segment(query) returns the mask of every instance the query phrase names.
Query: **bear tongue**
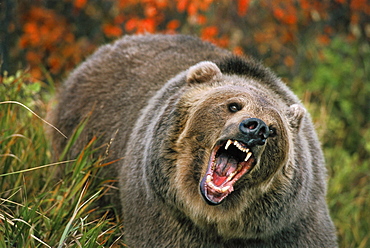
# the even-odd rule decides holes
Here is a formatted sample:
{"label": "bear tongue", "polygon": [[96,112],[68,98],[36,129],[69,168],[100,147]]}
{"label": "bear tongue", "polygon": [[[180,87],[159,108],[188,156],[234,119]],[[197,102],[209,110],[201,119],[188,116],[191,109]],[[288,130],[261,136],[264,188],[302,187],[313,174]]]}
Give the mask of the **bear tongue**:
{"label": "bear tongue", "polygon": [[215,164],[216,167],[214,171],[213,178],[213,183],[217,186],[219,186],[223,184],[226,180],[228,176],[236,170],[237,170],[238,166],[238,162],[235,158],[231,157],[226,154],[220,154],[217,158]]}

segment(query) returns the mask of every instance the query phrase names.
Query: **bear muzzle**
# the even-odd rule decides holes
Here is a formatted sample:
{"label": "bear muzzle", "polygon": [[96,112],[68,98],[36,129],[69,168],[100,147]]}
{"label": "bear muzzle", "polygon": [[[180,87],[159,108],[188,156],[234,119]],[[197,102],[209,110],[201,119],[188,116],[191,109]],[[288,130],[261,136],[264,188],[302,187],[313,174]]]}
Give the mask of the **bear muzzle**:
{"label": "bear muzzle", "polygon": [[249,118],[244,120],[240,123],[238,133],[234,138],[224,139],[220,140],[213,148],[211,154],[208,164],[208,167],[205,175],[200,182],[200,190],[203,197],[208,204],[213,205],[219,205],[234,189],[234,184],[244,175],[249,173],[253,168],[257,162],[258,152],[264,149],[259,149],[260,146],[264,146],[268,137],[269,137],[270,131],[266,124],[261,120],[257,118]]}

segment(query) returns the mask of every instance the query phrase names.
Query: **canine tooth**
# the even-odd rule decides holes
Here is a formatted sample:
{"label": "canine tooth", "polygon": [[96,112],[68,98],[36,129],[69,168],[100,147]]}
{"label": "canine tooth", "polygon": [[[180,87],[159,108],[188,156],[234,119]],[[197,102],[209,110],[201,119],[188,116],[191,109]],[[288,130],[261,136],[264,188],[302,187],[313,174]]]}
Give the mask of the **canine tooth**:
{"label": "canine tooth", "polygon": [[208,175],[206,179],[206,183],[210,183],[212,179],[212,176],[210,175]]}
{"label": "canine tooth", "polygon": [[231,186],[226,186],[221,189],[222,193],[224,193],[229,190]]}
{"label": "canine tooth", "polygon": [[226,146],[225,145],[225,150],[229,149],[228,148],[232,143],[232,141],[230,140],[228,140]]}
{"label": "canine tooth", "polygon": [[248,152],[246,157],[245,160],[246,161],[248,161],[252,154],[251,152]]}
{"label": "canine tooth", "polygon": [[227,179],[227,181],[233,180],[231,179],[236,175],[238,171],[233,171],[235,172],[231,173]]}
{"label": "canine tooth", "polygon": [[207,184],[210,186],[210,187],[218,191],[220,191],[222,190],[211,181]]}

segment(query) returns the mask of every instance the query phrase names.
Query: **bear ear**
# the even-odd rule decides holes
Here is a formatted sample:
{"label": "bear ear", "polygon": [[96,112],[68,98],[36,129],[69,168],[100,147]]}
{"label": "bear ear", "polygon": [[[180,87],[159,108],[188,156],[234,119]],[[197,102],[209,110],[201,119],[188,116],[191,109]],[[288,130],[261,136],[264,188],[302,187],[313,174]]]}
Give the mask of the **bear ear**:
{"label": "bear ear", "polygon": [[202,83],[214,80],[221,76],[222,74],[220,70],[216,64],[212,62],[207,61],[203,61],[189,68],[186,79],[189,85],[193,84]]}
{"label": "bear ear", "polygon": [[293,128],[299,129],[301,122],[303,118],[306,113],[306,110],[302,105],[298,104],[292,104],[289,108],[287,112],[287,115],[290,126]]}

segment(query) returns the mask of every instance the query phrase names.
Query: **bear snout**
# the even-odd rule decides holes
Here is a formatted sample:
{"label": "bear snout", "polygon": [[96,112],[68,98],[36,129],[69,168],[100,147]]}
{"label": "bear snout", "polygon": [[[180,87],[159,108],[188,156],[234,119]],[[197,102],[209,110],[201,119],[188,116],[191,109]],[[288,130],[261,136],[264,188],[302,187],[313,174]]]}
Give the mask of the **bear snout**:
{"label": "bear snout", "polygon": [[239,130],[242,134],[247,142],[245,143],[250,147],[258,145],[260,145],[261,146],[265,144],[266,140],[268,137],[270,132],[268,127],[265,123],[265,122],[260,119],[256,118],[248,118],[241,121],[241,122],[239,126]]}

